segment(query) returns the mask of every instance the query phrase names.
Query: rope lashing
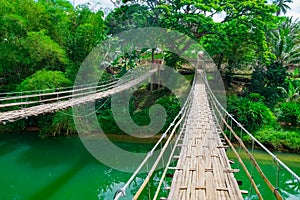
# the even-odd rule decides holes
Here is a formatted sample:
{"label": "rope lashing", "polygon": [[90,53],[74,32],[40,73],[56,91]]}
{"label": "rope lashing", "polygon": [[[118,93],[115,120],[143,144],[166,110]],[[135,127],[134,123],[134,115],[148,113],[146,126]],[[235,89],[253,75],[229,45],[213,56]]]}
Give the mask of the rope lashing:
{"label": "rope lashing", "polygon": [[123,196],[121,197],[125,197],[126,196],[126,192],[124,188],[121,188],[119,189],[115,192],[114,199],[120,194]]}

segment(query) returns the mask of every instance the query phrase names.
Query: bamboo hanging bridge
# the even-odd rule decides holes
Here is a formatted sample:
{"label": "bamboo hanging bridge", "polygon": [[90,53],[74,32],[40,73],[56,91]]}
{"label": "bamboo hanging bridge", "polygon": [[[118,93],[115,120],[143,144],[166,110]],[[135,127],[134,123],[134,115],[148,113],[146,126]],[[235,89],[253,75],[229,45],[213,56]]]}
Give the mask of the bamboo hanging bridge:
{"label": "bamboo hanging bridge", "polygon": [[[13,122],[20,119],[27,118],[31,116],[37,116],[41,114],[52,113],[61,110],[69,108],[77,105],[95,101],[95,100],[105,98],[128,89],[140,83],[148,78],[158,70],[150,70],[145,73],[137,78],[133,79],[129,77],[120,81],[116,79],[100,83],[83,85],[79,86],[55,89],[56,91],[52,92],[48,92],[52,90],[20,92],[12,93],[2,93],[5,97],[0,98],[1,103],[0,108],[17,108],[8,111],[0,112],[0,123],[6,124],[8,122]],[[8,95],[14,95],[12,96],[7,96]]]}
{"label": "bamboo hanging bridge", "polygon": [[[265,147],[225,110],[214,95],[207,81],[205,71],[197,66],[193,83],[189,94],[181,110],[169,127],[145,158],[123,187],[116,191],[114,199],[119,199],[126,198],[126,192],[139,173],[153,155],[154,151],[161,147],[155,161],[152,165],[151,169],[148,169],[146,177],[131,199],[143,199],[141,196],[157,170],[159,163],[163,163],[163,167],[157,184],[156,191],[152,191],[148,199],[190,200],[203,200],[207,199],[211,200],[218,199],[222,200],[233,199],[243,199],[243,195],[252,191],[241,190],[234,174],[242,170],[244,171],[249,180],[251,187],[255,192],[258,199],[264,198],[261,194],[259,188],[255,182],[252,171],[247,168],[235,147],[224,131],[224,127],[229,131],[244,152],[249,158],[254,168],[265,182],[275,199],[284,199],[280,191],[279,176],[280,170],[284,169],[291,175],[296,184],[300,184],[300,178],[283,163],[271,152]],[[129,78],[125,81],[116,80],[94,85],[87,85],[79,87],[60,89],[59,91],[42,93],[40,92],[31,94],[17,93],[20,95],[12,96],[7,95],[1,99],[0,108],[18,108],[0,112],[0,122],[4,124],[20,119],[65,109],[70,107],[110,96],[114,94],[128,89],[142,82],[157,73],[158,69],[152,69],[134,79]],[[275,183],[269,180],[256,161],[252,153],[245,146],[233,128],[232,123],[235,123],[237,127],[251,138],[253,146],[256,145],[267,152],[273,160],[277,169],[276,174],[278,178]],[[231,148],[237,159],[240,164],[240,169],[235,169],[231,168],[232,161],[228,157],[226,153],[226,148]],[[167,177],[172,177],[168,184]]]}
{"label": "bamboo hanging bridge", "polygon": [[182,143],[177,145],[181,146],[181,152],[176,167],[170,169],[175,169],[174,177],[170,189],[169,199],[230,199],[243,199],[238,185],[232,173],[236,171],[230,168],[229,160],[226,155],[225,147],[218,134],[211,110],[210,109],[208,100],[205,89],[205,85],[198,80],[197,79],[194,88],[194,92],[190,110],[187,116],[184,137]]}

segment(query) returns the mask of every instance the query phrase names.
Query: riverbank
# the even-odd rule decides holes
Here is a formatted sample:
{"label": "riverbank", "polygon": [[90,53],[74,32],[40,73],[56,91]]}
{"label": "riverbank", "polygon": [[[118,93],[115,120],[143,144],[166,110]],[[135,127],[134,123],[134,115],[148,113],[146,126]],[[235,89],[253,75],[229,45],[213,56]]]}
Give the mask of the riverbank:
{"label": "riverbank", "polygon": [[[139,136],[141,137],[134,137],[130,135],[122,133],[108,134],[97,133],[93,133],[88,137],[96,137],[101,139],[102,138],[107,138],[112,141],[115,142],[137,143],[148,144],[153,144],[161,138],[162,134],[149,135],[145,134]],[[27,130],[17,134],[28,135],[35,135],[39,138],[45,140],[53,138],[66,138],[78,137],[78,134],[74,134],[66,136],[65,135],[55,136],[41,137],[39,133],[39,129],[35,127],[31,128],[25,129]],[[15,135],[17,133],[13,130],[9,131],[4,131],[0,130],[0,135],[7,135],[11,134]],[[164,138],[167,139],[168,137]]]}
{"label": "riverbank", "polygon": [[[299,142],[300,138],[299,134],[295,131],[291,131],[261,130],[253,135],[266,147],[273,152],[289,153],[293,153],[300,154],[300,144]],[[146,134],[142,135],[138,138],[127,134],[121,133],[100,134],[94,133],[89,137],[94,137],[92,136],[103,138],[105,137],[114,142],[138,143],[145,144],[153,144],[157,142],[161,138],[162,134],[157,134],[149,136]],[[29,128],[21,134],[33,134],[45,140],[54,137],[68,138],[71,137],[77,137],[77,134],[73,134],[68,136],[61,135],[59,136],[55,136],[41,137],[38,128]],[[244,135],[242,139],[245,144],[248,148],[252,148],[252,141],[248,135]],[[9,132],[0,131],[0,134],[9,134],[7,133],[15,134],[14,130]],[[259,150],[261,148],[255,145],[255,149]],[[239,144],[235,144],[235,146],[239,147]]]}

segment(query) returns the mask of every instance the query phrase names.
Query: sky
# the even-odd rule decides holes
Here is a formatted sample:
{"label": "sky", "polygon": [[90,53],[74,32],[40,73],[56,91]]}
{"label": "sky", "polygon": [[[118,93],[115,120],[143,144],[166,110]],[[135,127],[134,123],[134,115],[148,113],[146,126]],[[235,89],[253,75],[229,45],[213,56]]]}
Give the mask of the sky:
{"label": "sky", "polygon": [[103,8],[109,8],[114,7],[113,3],[111,2],[116,0],[109,1],[111,0],[69,0],[72,4],[75,3],[75,5],[83,4],[86,3],[90,3],[92,6],[95,5],[99,6]]}
{"label": "sky", "polygon": [[[68,0],[72,3],[76,2],[75,3],[75,5],[81,4],[89,2],[92,5],[97,5],[97,9],[99,7],[106,8],[110,8],[114,6],[110,0]],[[289,16],[293,16],[294,19],[299,18],[300,21],[300,0],[293,0],[293,3],[288,4],[291,8],[291,10],[288,10],[287,14],[285,15]],[[114,1],[116,0],[111,0]],[[272,0],[268,0],[270,1]]]}
{"label": "sky", "polygon": [[291,9],[291,10],[288,11],[287,15],[289,16],[293,16],[294,19],[299,18],[300,21],[300,1],[298,0],[294,0],[293,3],[289,4],[289,5]]}

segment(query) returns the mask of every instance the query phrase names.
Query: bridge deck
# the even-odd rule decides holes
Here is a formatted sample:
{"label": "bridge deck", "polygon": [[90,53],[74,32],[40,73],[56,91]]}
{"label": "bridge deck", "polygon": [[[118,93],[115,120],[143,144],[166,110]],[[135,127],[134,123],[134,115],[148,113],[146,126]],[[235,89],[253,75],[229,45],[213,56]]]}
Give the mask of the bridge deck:
{"label": "bridge deck", "polygon": [[197,199],[202,200],[209,199],[213,200],[218,199],[243,199],[237,182],[233,175],[234,170],[231,169],[228,158],[225,151],[225,148],[220,138],[217,133],[216,127],[213,120],[212,111],[210,110],[204,84],[198,84],[195,85],[194,96],[191,109],[187,120],[187,124],[182,144],[179,159],[175,171],[172,182],[168,199],[173,200]]}

